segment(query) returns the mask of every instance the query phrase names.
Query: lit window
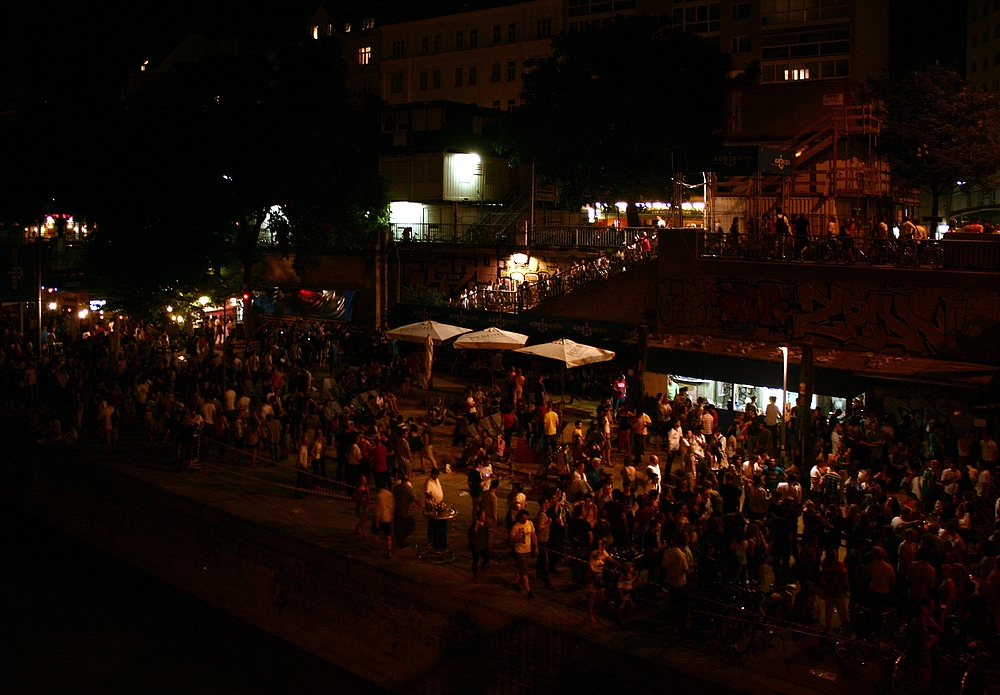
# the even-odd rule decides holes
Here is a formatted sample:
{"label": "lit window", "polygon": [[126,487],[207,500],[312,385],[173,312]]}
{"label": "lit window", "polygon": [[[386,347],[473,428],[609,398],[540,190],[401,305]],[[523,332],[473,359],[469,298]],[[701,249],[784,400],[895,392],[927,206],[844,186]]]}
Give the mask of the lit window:
{"label": "lit window", "polygon": [[318,39],[319,37],[319,26],[315,24],[312,28],[312,35],[313,39]]}
{"label": "lit window", "polygon": [[375,21],[372,17],[372,19],[368,19],[364,20],[363,25],[363,29],[368,30],[373,29],[375,25]]}
{"label": "lit window", "polygon": [[344,32],[346,33],[350,33],[351,31],[351,23],[347,22],[349,23],[345,23],[345,27]]}
{"label": "lit window", "polygon": [[359,65],[369,65],[371,58],[371,46],[367,46],[358,48],[357,61]]}
{"label": "lit window", "polygon": [[326,26],[326,36],[331,36],[333,32],[333,24],[329,22]]}

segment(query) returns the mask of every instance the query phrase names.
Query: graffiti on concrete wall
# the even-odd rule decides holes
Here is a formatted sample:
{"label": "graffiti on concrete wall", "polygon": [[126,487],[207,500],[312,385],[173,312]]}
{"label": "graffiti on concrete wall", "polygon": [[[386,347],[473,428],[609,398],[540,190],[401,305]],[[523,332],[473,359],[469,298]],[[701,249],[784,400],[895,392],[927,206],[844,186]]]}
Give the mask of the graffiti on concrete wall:
{"label": "graffiti on concrete wall", "polygon": [[427,257],[403,259],[401,272],[402,284],[427,287],[437,289],[449,297],[454,296],[472,284],[496,281],[497,274],[497,258],[489,254],[449,255],[442,254],[436,257]]}
{"label": "graffiti on concrete wall", "polygon": [[718,301],[717,290],[713,282],[709,280],[698,279],[689,281],[681,280],[668,280],[661,285],[659,310],[661,318],[661,322],[679,329],[693,329],[711,325],[716,318]]}
{"label": "graffiti on concrete wall", "polygon": [[942,296],[937,292],[917,291],[898,288],[871,290],[864,288],[849,289],[833,284],[811,282],[800,285],[797,290],[797,307],[792,338],[818,338],[841,347],[875,351],[896,351],[914,354],[939,355],[957,346],[959,337],[975,338],[975,327],[966,323],[969,299]]}
{"label": "graffiti on concrete wall", "polygon": [[807,340],[823,347],[985,361],[996,360],[995,347],[988,344],[986,332],[999,321],[997,292],[979,289],[975,293],[927,288],[878,287],[840,284],[816,280],[799,283],[768,280],[698,278],[690,280],[666,279],[662,281],[659,302],[659,324],[662,331],[702,331],[741,334],[765,341]]}
{"label": "graffiti on concrete wall", "polygon": [[791,311],[792,286],[769,281],[759,282],[723,280],[718,282],[719,291],[720,319],[723,325],[744,332],[760,329],[780,336],[784,335]]}

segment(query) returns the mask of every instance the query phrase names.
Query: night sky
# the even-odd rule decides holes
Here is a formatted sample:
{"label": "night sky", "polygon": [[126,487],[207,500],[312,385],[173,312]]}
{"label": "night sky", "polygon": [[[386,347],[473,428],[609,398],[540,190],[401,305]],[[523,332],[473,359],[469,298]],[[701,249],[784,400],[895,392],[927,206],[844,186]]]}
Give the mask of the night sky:
{"label": "night sky", "polygon": [[[128,3],[48,3],[35,0],[11,0],[4,4],[4,21],[0,23],[0,149],[4,154],[4,166],[0,168],[0,223],[24,222],[44,212],[72,212],[86,215],[104,170],[110,163],[120,130],[121,98],[130,71],[147,59],[154,65],[190,34],[242,36],[245,42],[263,38],[303,36],[310,16],[321,3],[316,0],[139,0]],[[890,0],[891,30],[888,39],[893,70],[907,69],[937,61],[964,69],[966,0]],[[342,5],[356,6],[364,3],[321,2],[328,11],[337,14]]]}

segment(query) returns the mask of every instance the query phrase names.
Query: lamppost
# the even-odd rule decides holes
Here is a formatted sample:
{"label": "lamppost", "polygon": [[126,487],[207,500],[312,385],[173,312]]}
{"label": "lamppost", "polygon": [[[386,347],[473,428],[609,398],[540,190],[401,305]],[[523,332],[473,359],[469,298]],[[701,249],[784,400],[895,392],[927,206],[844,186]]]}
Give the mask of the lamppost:
{"label": "lamppost", "polygon": [[788,366],[789,348],[786,346],[779,346],[782,352],[783,366],[782,406],[781,410],[782,414],[781,429],[781,451],[782,463],[786,457],[787,425],[787,394]]}

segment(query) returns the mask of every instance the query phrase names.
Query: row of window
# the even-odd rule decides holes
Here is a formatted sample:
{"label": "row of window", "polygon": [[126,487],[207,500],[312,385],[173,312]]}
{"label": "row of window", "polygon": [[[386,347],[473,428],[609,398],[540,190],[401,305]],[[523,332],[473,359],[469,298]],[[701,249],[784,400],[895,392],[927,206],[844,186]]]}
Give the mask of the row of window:
{"label": "row of window", "polygon": [[773,64],[766,64],[761,66],[761,82],[769,82],[794,81],[821,78],[849,77],[850,73],[850,60],[845,58],[832,60],[814,61],[799,63]]}
{"label": "row of window", "polygon": [[850,16],[850,0],[761,0],[761,24],[770,26],[803,22],[818,21]]}
{"label": "row of window", "polygon": [[[980,65],[976,59],[970,62],[970,73],[975,73]],[[983,57],[981,64],[983,70],[989,69],[990,61],[989,57]],[[993,58],[993,66],[1000,66],[1000,52],[997,52]]]}
{"label": "row of window", "polygon": [[[479,33],[477,28],[465,30],[456,30],[453,45],[454,50],[473,49],[479,47]],[[505,26],[496,24],[492,28],[492,39],[493,45],[501,45],[506,35],[506,43],[516,43],[518,34],[516,23],[510,23]],[[442,52],[443,48],[443,38],[441,34],[422,36],[420,40],[420,55]],[[553,23],[551,17],[536,19],[534,39],[541,39],[551,38],[553,34]],[[401,38],[392,40],[391,47],[392,58],[403,58],[407,56],[406,39]]]}
{"label": "row of window", "polygon": [[[508,60],[505,71],[501,62],[492,62],[489,79],[490,82],[513,81],[517,80],[517,65],[515,60]],[[467,66],[455,66],[453,87],[474,86],[478,85],[478,66],[474,65]],[[423,70],[418,73],[418,91],[442,89],[442,69],[432,69],[430,70]],[[405,91],[405,73],[399,72],[390,74],[390,93],[397,94]]]}
{"label": "row of window", "polygon": [[721,3],[715,2],[713,3],[674,9],[673,14],[673,27],[683,31],[697,33],[715,32],[720,31]]}
{"label": "row of window", "polygon": [[573,17],[584,16],[592,14],[600,14],[635,9],[636,5],[636,0],[569,0],[568,5],[568,16]]}
{"label": "row of window", "polygon": [[[990,39],[990,30],[984,30],[982,34],[982,43],[985,44],[989,43]],[[979,43],[977,34],[971,32],[971,46],[976,47]],[[994,27],[993,38],[1000,39],[1000,23]]]}

